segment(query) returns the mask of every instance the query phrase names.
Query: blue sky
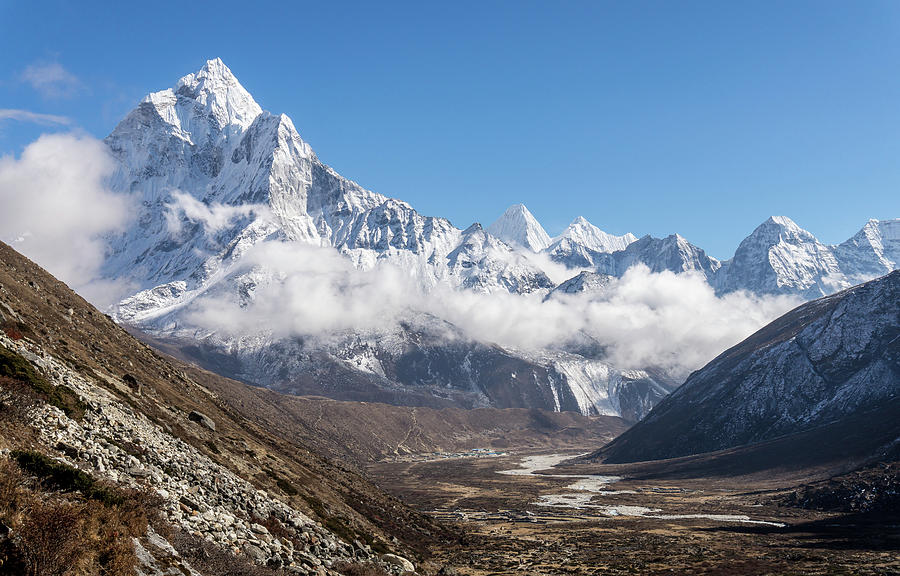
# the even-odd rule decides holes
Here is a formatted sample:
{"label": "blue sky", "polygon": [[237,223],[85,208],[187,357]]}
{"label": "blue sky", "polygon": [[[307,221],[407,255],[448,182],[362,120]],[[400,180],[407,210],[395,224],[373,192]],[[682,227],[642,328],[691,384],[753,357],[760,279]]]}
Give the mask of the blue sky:
{"label": "blue sky", "polygon": [[770,214],[786,214],[829,244],[854,234],[870,218],[900,218],[900,2],[497,2],[254,2],[133,3],[0,1],[0,109],[55,116],[0,118],[0,154],[16,154],[42,132],[77,130],[103,138],[145,93],[168,87],[210,58],[220,56],[265,109],[288,114],[322,160],[369,189],[408,201],[424,214],[445,216],[462,228],[476,220],[488,224],[512,203],[524,202],[553,235],[579,214],[609,232],[662,235],[678,232],[720,259],[730,257],[740,240]]}

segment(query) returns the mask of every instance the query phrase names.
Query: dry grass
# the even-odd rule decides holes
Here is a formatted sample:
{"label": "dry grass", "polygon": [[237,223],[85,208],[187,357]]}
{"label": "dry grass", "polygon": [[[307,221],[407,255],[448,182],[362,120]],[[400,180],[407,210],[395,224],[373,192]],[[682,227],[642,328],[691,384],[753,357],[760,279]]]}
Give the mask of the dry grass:
{"label": "dry grass", "polygon": [[59,576],[75,565],[80,564],[82,553],[82,535],[84,531],[85,515],[82,507],[71,503],[46,502],[35,499],[23,510],[23,521],[16,531],[16,543],[30,575],[35,576]]}
{"label": "dry grass", "polygon": [[[12,459],[4,457],[0,459],[0,523],[11,529],[10,537],[0,540],[0,575],[59,576],[66,574],[98,574],[106,576],[133,576],[137,563],[132,538],[146,534],[148,523],[156,516],[159,505],[158,497],[144,491],[117,488],[109,485],[96,489],[97,483],[83,472],[77,473],[58,467],[49,472],[52,478],[42,477],[33,470],[28,474]],[[88,486],[84,492],[58,485],[61,478],[76,478],[79,489]],[[38,459],[35,455],[27,463]]]}
{"label": "dry grass", "polygon": [[60,409],[68,416],[78,420],[82,418],[87,407],[73,390],[64,385],[54,386],[32,366],[30,362],[19,354],[0,345],[0,377],[27,384],[43,401]]}
{"label": "dry grass", "polygon": [[24,494],[24,486],[25,480],[18,467],[6,457],[0,460],[0,519],[6,522],[10,521],[11,515],[15,513],[21,506],[22,498]]}

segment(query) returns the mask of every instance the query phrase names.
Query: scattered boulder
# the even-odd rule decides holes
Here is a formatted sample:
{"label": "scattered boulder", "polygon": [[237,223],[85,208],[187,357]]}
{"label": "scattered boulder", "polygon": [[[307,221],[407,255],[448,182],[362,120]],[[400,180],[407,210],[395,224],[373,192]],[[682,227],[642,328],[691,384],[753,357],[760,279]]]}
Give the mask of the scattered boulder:
{"label": "scattered boulder", "polygon": [[126,469],[126,473],[136,478],[148,478],[151,474],[151,472],[142,467],[137,466]]}
{"label": "scattered boulder", "polygon": [[190,412],[188,419],[198,423],[202,426],[212,431],[216,431],[216,426],[214,421],[206,415],[198,411],[195,410]]}
{"label": "scattered boulder", "polygon": [[257,534],[269,534],[268,529],[260,524],[256,523],[251,523],[250,526],[251,531]]}
{"label": "scattered boulder", "polygon": [[381,556],[382,561],[400,568],[405,572],[415,572],[415,565],[407,559],[398,555],[388,553]]}
{"label": "scattered boulder", "polygon": [[141,394],[142,390],[142,386],[135,377],[131,374],[125,373],[122,378],[123,382],[139,395]]}
{"label": "scattered boulder", "polygon": [[267,555],[262,549],[257,546],[253,544],[248,543],[244,545],[243,550],[247,556],[248,556],[256,562],[261,563],[265,562],[267,559]]}

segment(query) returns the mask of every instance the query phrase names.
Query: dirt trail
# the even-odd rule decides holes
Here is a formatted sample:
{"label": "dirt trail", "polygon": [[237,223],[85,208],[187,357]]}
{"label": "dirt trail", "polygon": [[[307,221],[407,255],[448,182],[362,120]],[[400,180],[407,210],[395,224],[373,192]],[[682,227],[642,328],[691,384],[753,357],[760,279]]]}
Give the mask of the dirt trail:
{"label": "dirt trail", "polygon": [[418,425],[416,414],[418,408],[414,407],[410,410],[411,422],[409,427],[404,437],[397,445],[393,450],[393,454],[398,457],[400,448],[408,441],[413,431]]}

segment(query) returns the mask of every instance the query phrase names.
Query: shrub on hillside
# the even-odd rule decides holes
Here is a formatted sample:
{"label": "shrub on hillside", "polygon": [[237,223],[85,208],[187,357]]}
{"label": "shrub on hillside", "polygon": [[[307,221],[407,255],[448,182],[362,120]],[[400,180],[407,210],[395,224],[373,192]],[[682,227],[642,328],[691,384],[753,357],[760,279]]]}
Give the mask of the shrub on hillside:
{"label": "shrub on hillside", "polygon": [[74,391],[66,386],[54,386],[38,373],[26,358],[0,345],[0,377],[5,377],[28,384],[45,402],[58,408],[71,418],[80,419],[87,408]]}
{"label": "shrub on hillside", "polygon": [[81,506],[68,503],[45,502],[35,499],[24,511],[23,520],[16,533],[16,545],[31,576],[60,576],[78,564],[84,552],[82,537],[84,521],[84,512]]}
{"label": "shrub on hillside", "polygon": [[0,458],[0,523],[12,529],[7,538],[0,537],[0,576],[28,574],[32,576],[53,576],[70,573],[112,576],[133,576],[137,563],[132,538],[146,534],[149,521],[158,515],[160,501],[157,495],[148,491],[121,488],[97,481],[88,474],[37,452],[13,451],[10,458]]}

